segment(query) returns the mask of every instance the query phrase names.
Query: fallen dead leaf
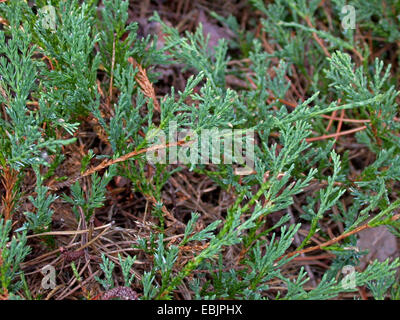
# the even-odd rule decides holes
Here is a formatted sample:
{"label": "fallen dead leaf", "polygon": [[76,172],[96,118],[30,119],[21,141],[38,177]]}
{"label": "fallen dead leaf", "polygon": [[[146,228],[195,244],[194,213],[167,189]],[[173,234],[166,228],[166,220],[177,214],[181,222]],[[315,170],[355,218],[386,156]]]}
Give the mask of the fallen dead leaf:
{"label": "fallen dead leaf", "polygon": [[362,251],[368,249],[369,253],[361,258],[360,265],[361,269],[364,269],[368,264],[376,259],[380,261],[384,261],[388,258],[396,258],[399,254],[399,249],[397,243],[396,237],[384,226],[379,226],[379,227],[368,229],[366,229],[359,233],[359,239],[357,243],[357,247]]}
{"label": "fallen dead leaf", "polygon": [[209,34],[210,38],[209,39],[208,46],[209,48],[213,53],[214,49],[213,51],[214,46],[218,45],[218,41],[221,39],[225,39],[227,40],[231,39],[234,35],[232,31],[226,28],[220,27],[217,24],[210,22],[210,20],[205,14],[203,10],[199,10],[198,21],[198,23],[201,23],[203,27],[203,32],[205,37]]}

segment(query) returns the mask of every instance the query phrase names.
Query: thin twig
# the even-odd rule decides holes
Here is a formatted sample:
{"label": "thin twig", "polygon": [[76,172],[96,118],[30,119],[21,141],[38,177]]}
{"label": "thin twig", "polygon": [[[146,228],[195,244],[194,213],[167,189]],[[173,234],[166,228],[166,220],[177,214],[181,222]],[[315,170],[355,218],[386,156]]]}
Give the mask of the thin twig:
{"label": "thin twig", "polygon": [[[367,223],[363,225],[354,229],[354,230],[350,231],[332,239],[323,243],[322,244],[307,248],[298,251],[294,251],[282,257],[277,260],[278,261],[284,258],[289,258],[295,255],[311,252],[317,250],[319,250],[338,242],[354,234],[356,234],[366,229],[374,228]],[[396,214],[389,220],[394,221],[400,219],[400,214]]]}
{"label": "thin twig", "polygon": [[311,142],[315,141],[328,139],[331,138],[335,138],[339,136],[345,135],[361,131],[367,128],[366,126],[361,126],[363,127],[360,127],[344,131],[337,133],[325,135],[320,136],[316,137],[308,138],[306,140],[307,142]]}
{"label": "thin twig", "polygon": [[183,145],[189,142],[184,140],[180,140],[180,141],[172,143],[166,144],[162,144],[151,146],[151,147],[133,151],[116,159],[105,160],[100,164],[94,167],[89,169],[82,174],[75,177],[59,184],[55,186],[47,186],[54,191],[66,186],[70,186],[77,181],[83,178],[108,167],[114,164],[125,161],[133,157],[144,153],[149,152],[160,150],[170,147]]}

